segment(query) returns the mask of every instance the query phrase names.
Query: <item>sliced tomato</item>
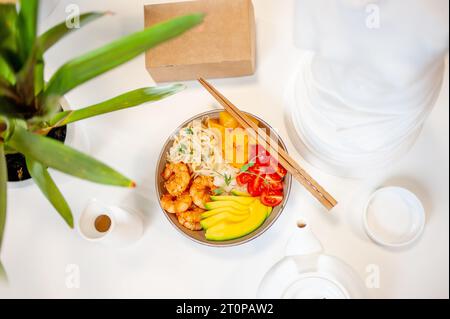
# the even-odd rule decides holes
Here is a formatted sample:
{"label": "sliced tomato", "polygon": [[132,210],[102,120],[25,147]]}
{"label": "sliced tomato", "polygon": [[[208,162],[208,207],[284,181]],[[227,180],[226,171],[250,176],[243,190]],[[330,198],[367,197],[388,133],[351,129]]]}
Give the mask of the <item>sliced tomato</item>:
{"label": "sliced tomato", "polygon": [[251,174],[247,173],[240,173],[236,178],[238,185],[243,186],[247,185],[250,182],[254,179],[255,179],[255,176]]}
{"label": "sliced tomato", "polygon": [[284,178],[287,174],[287,170],[280,164],[277,165],[276,173],[282,178]]}
{"label": "sliced tomato", "polygon": [[276,173],[276,170],[277,164],[274,160],[273,158],[272,158],[269,164],[270,165],[264,166],[264,173],[267,174],[271,174]]}
{"label": "sliced tomato", "polygon": [[260,165],[261,166],[269,166],[271,162],[272,158],[269,152],[260,146],[258,146],[258,152],[256,155],[256,163]]}
{"label": "sliced tomato", "polygon": [[271,173],[273,174],[268,174],[267,177],[268,178],[271,180],[276,181],[282,181],[283,179],[280,175],[276,173]]}
{"label": "sliced tomato", "polygon": [[250,144],[249,147],[249,160],[255,161],[257,156],[258,148],[258,146],[254,144]]}
{"label": "sliced tomato", "polygon": [[251,167],[250,167],[248,171],[254,174],[259,175],[264,175],[270,172],[270,166],[264,166],[257,163],[256,163]]}
{"label": "sliced tomato", "polygon": [[261,195],[265,187],[264,186],[264,180],[263,178],[259,176],[255,176],[255,178],[251,181],[248,184],[247,189],[249,194],[253,197],[257,197]]}
{"label": "sliced tomato", "polygon": [[256,163],[251,167],[249,168],[249,172],[250,172],[257,175],[261,175],[265,174],[265,167],[260,165]]}
{"label": "sliced tomato", "polygon": [[269,190],[264,190],[261,195],[261,201],[265,206],[274,207],[279,206],[282,202],[284,197],[283,192],[279,191]]}
{"label": "sliced tomato", "polygon": [[268,189],[276,191],[282,191],[284,187],[282,179],[277,173],[272,173],[274,174],[269,174],[265,176],[265,182]]}

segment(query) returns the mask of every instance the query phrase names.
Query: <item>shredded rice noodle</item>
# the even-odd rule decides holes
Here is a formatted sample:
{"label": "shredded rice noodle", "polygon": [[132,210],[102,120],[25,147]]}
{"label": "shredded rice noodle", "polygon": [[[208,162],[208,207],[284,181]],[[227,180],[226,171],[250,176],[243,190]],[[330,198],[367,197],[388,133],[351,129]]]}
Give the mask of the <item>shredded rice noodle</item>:
{"label": "shredded rice noodle", "polygon": [[167,157],[167,161],[171,163],[178,163],[182,162],[188,164],[194,175],[195,176],[210,176],[215,178],[215,185],[223,188],[227,191],[236,185],[235,178],[239,170],[228,164],[223,159],[219,137],[215,135],[214,131],[208,128],[203,123],[208,119],[206,118],[202,121],[196,120],[180,130],[178,134],[174,137],[174,141],[173,145],[169,151]]}

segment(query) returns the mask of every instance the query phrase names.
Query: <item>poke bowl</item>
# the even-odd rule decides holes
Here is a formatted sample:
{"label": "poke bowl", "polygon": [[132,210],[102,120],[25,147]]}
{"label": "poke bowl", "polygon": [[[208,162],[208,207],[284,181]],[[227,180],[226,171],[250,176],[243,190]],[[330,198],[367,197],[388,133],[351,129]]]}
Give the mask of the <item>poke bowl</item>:
{"label": "poke bowl", "polygon": [[[215,247],[229,247],[244,244],[260,236],[272,226],[281,214],[288,200],[290,193],[292,177],[264,147],[247,134],[227,112],[214,110],[199,114],[182,123],[168,139],[163,147],[158,160],[155,175],[157,199],[164,214],[172,225],[183,235],[200,244]],[[287,152],[286,146],[277,133],[263,120],[249,113],[244,113],[278,143],[278,147]]]}

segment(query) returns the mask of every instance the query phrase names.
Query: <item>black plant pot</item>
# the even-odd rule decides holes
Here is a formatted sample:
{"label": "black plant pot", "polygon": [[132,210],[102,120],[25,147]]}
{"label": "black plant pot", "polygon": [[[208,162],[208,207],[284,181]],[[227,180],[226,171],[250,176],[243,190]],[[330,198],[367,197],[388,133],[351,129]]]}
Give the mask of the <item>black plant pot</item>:
{"label": "black plant pot", "polygon": [[[19,152],[14,154],[7,154],[6,156],[8,176],[8,182],[19,182],[29,180],[31,177],[26,166],[25,156]],[[67,128],[68,127],[64,126],[51,130],[47,136],[50,138],[57,140],[61,142],[65,142],[66,138]]]}

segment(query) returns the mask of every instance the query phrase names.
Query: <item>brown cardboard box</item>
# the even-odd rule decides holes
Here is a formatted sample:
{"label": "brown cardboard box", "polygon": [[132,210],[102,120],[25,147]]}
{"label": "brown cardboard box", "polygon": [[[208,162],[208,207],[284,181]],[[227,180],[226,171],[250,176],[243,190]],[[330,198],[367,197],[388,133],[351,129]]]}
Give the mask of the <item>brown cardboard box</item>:
{"label": "brown cardboard box", "polygon": [[179,37],[146,52],[146,68],[156,82],[166,82],[192,80],[202,77],[209,78],[234,77],[254,74],[255,68],[255,21],[252,0],[199,0],[195,1],[150,5],[146,5],[144,9],[145,13],[145,26],[148,27],[171,18],[191,13],[200,12],[207,13],[203,24],[187,32]]}

